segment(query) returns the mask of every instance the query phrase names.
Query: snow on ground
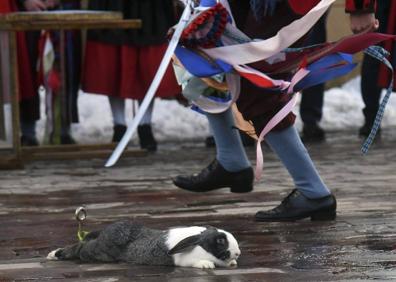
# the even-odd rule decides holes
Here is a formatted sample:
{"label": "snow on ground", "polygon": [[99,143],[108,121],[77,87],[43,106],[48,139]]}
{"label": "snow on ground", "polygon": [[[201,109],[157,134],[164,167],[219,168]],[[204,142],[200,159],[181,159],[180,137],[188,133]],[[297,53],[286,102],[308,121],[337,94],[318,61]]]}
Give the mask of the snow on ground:
{"label": "snow on ground", "polygon": [[[154,131],[156,138],[160,141],[191,140],[203,140],[209,133],[208,124],[204,116],[181,105],[175,101],[163,100],[157,99],[155,103],[155,108],[153,117]],[[363,124],[363,116],[361,111],[363,104],[360,94],[360,78],[355,78],[339,88],[332,88],[325,92],[324,115],[321,124],[326,131],[352,129],[356,130]],[[111,140],[112,132],[112,121],[109,103],[106,96],[81,93],[79,99],[80,123],[72,126],[72,134],[78,142],[83,144],[96,143],[106,143]],[[396,98],[394,94],[390,100],[383,121],[383,127],[396,126]],[[45,121],[43,118],[38,124],[38,136],[43,139]],[[132,120],[132,101],[127,101],[127,119]],[[297,122],[297,127],[301,130],[301,121],[298,117]],[[298,104],[294,111],[297,115],[299,110]],[[136,143],[136,135],[133,142]]]}

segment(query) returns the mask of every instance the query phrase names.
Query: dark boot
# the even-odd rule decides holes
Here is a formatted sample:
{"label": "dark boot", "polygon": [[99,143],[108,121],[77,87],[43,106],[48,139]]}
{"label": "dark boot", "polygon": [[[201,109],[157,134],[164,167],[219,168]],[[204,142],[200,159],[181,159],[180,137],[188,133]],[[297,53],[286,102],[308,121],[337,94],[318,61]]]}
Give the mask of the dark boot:
{"label": "dark boot", "polygon": [[153,152],[157,150],[157,143],[153,135],[151,125],[147,124],[142,125],[138,126],[138,134],[139,138],[140,146],[142,149],[146,149],[147,151],[151,151]]}
{"label": "dark boot", "polygon": [[22,135],[20,140],[21,144],[21,146],[38,146],[39,144],[39,143],[36,137],[32,136]]}
{"label": "dark boot", "polygon": [[259,211],[255,216],[256,221],[268,222],[287,221],[293,221],[310,217],[312,221],[327,220],[334,220],[336,217],[336,206],[337,206],[335,197],[331,195],[322,198],[314,199],[310,199],[301,194],[296,188],[283,200],[281,204],[273,209],[266,211]]}
{"label": "dark boot", "polygon": [[119,125],[114,125],[113,129],[113,133],[112,142],[119,142],[121,140],[127,129],[128,128],[124,125],[117,124]]}
{"label": "dark boot", "polygon": [[64,145],[71,145],[76,144],[76,142],[70,134],[64,134],[66,135],[61,135],[60,138],[60,143]]}
{"label": "dark boot", "polygon": [[214,137],[212,136],[208,136],[205,140],[205,146],[208,148],[212,148],[216,146]]}
{"label": "dark boot", "polygon": [[319,143],[325,141],[325,132],[318,124],[314,123],[315,124],[304,124],[301,138],[304,143]]}
{"label": "dark boot", "polygon": [[191,175],[185,176],[178,176],[173,179],[173,183],[180,188],[190,191],[195,192],[206,192],[222,188],[229,187],[231,188],[231,192],[236,193],[244,193],[251,192],[253,188],[254,175],[253,170],[251,167],[242,170],[238,172],[229,172],[225,170],[217,160],[214,160],[209,166],[204,169],[198,174]]}
{"label": "dark boot", "polygon": [[[359,137],[367,138],[370,134],[373,126],[373,124],[372,122],[368,122],[366,121],[364,125],[359,129]],[[380,138],[381,134],[381,128],[379,128],[377,132],[377,133],[376,137]]]}

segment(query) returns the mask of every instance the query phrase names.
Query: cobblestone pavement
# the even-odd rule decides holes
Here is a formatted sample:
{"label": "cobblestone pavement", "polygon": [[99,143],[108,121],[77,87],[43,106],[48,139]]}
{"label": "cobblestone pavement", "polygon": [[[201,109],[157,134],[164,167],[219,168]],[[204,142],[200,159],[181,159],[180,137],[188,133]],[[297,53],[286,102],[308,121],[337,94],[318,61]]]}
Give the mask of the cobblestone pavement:
{"label": "cobblestone pavement", "polygon": [[[356,137],[355,132],[329,132],[327,143],[308,147],[321,175],[338,198],[338,218],[333,222],[312,222],[307,220],[291,223],[255,223],[252,216],[259,210],[274,207],[293,187],[286,171],[270,151],[265,149],[265,166],[262,180],[256,184],[254,192],[242,195],[229,193],[227,189],[205,194],[193,194],[179,190],[172,185],[171,177],[185,172],[197,172],[211,161],[215,150],[203,148],[203,142],[183,144],[163,144],[157,153],[135,158],[123,158],[115,168],[103,169],[103,160],[35,162],[28,165],[24,170],[0,171],[0,281],[156,281],[160,279],[164,281],[311,281],[396,280],[396,128],[383,131],[382,139],[375,144],[367,156],[362,156],[360,152],[361,140]],[[50,250],[75,242],[77,225],[73,218],[75,208],[83,204],[89,213],[84,229],[94,230],[120,219],[134,219],[154,228],[165,228],[177,225],[212,225],[232,232],[240,243],[242,254],[237,268],[208,270],[184,268],[141,266],[121,264],[84,264],[76,262],[58,262],[46,261],[45,257]],[[254,149],[248,148],[249,157],[254,161]]]}

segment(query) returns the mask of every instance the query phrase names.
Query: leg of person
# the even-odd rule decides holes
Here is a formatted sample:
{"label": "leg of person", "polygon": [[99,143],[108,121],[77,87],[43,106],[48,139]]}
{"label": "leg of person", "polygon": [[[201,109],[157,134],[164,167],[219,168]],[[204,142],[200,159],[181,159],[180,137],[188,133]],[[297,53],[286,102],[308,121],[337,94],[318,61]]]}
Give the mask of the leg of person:
{"label": "leg of person", "polygon": [[[320,142],[325,140],[325,133],[323,129],[318,125],[322,117],[323,102],[325,86],[324,84],[320,84],[307,89],[302,92],[302,97],[300,107],[300,114],[304,125],[303,126],[302,138],[304,142]],[[315,25],[312,30],[309,36],[307,41],[307,45],[311,45],[318,44],[326,42],[327,38],[326,26],[327,14],[325,14]]]}
{"label": "leg of person", "polygon": [[112,142],[119,142],[123,136],[126,131],[125,114],[125,99],[116,97],[109,96],[109,101],[113,118],[113,133]]}
{"label": "leg of person", "polygon": [[209,148],[215,147],[215,141],[213,135],[213,131],[209,123],[209,136],[206,137],[205,141],[205,145],[208,149]]}
{"label": "leg of person", "polygon": [[36,121],[25,121],[21,120],[20,124],[21,128],[21,145],[24,146],[37,146],[40,144],[39,143],[36,137]]}
{"label": "leg of person", "polygon": [[366,108],[363,109],[363,113],[365,120],[364,124],[359,130],[359,136],[366,137],[369,135],[375,119],[376,114],[379,108],[379,102],[382,90],[378,85],[377,80],[377,75],[379,68],[379,61],[365,54],[363,61],[361,73],[361,88],[362,98]]}
{"label": "leg of person", "polygon": [[321,142],[325,140],[325,132],[318,124],[322,117],[323,100],[325,84],[320,84],[304,90],[302,94],[302,97],[300,105],[300,113],[303,124],[302,140],[305,142]]}
{"label": "leg of person", "polygon": [[278,156],[292,177],[296,188],[286,198],[278,207],[268,211],[259,211],[256,215],[256,221],[291,221],[309,217],[313,220],[331,220],[335,218],[336,214],[336,202],[335,198],[323,182],[316,169],[294,126],[291,126],[283,130],[271,132],[267,135],[266,140],[269,145]]}
{"label": "leg of person", "polygon": [[[81,35],[80,31],[67,31],[65,34],[66,41],[65,46],[65,53],[66,61],[65,66],[66,74],[66,86],[65,84],[66,92],[66,106],[64,106],[65,114],[61,116],[63,117],[60,140],[62,144],[76,144],[76,142],[72,136],[71,131],[71,123],[79,123],[78,106],[77,100],[81,81],[81,67],[82,54],[81,50],[82,48]],[[65,10],[79,9],[81,3],[77,3],[65,3],[62,8]]]}
{"label": "leg of person", "polygon": [[38,96],[36,96],[28,99],[24,99],[20,101],[20,115],[21,137],[21,146],[39,146],[39,143],[36,136],[36,123],[40,116],[39,110],[40,104],[39,106],[40,101]]}
{"label": "leg of person", "polygon": [[76,142],[72,136],[71,133],[71,124],[69,123],[67,124],[63,124],[61,128],[61,132],[60,139],[61,144],[67,145],[76,144]]}
{"label": "leg of person", "polygon": [[[361,90],[363,101],[365,105],[363,112],[365,120],[364,124],[359,130],[359,136],[365,137],[369,136],[369,135],[377,113],[382,90],[378,83],[378,75],[380,67],[380,62],[370,56],[365,55],[363,61],[361,73]],[[386,0],[384,1],[377,1],[376,17],[379,21],[380,25],[378,31],[378,32],[383,33],[387,33],[388,24],[389,18],[389,10],[391,6],[391,0]],[[380,136],[380,131],[378,131],[377,136]]]}
{"label": "leg of person", "polygon": [[[140,145],[141,148],[150,151],[156,151],[157,149],[157,142],[154,137],[151,124],[152,124],[152,117],[154,106],[154,99],[150,104],[142,119],[139,124],[138,129],[138,133]],[[140,99],[139,103],[139,107],[140,106],[142,102]]]}
{"label": "leg of person", "polygon": [[232,192],[239,193],[250,192],[253,188],[254,173],[250,163],[247,157],[237,129],[234,128],[234,121],[231,108],[221,114],[206,114],[213,132],[217,150],[216,159],[206,168],[198,174],[185,176],[178,176],[172,180],[175,185],[183,189],[196,192],[205,192],[226,187],[230,187]]}

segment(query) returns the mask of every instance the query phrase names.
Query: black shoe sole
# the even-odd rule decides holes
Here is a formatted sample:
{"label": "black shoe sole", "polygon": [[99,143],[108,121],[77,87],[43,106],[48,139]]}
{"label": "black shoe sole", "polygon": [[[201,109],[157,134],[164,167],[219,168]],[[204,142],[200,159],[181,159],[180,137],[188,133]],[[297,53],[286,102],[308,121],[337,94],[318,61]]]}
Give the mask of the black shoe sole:
{"label": "black shoe sole", "polygon": [[197,193],[202,193],[209,192],[221,189],[229,188],[230,190],[230,192],[239,194],[248,193],[252,191],[253,191],[253,184],[246,185],[246,184],[242,186],[236,185],[226,186],[222,186],[212,187],[208,189],[203,188],[201,189],[192,189],[179,184],[174,180],[173,179],[173,184],[178,187],[184,190]]}
{"label": "black shoe sole", "polygon": [[281,217],[271,218],[269,217],[265,218],[261,218],[257,216],[255,216],[255,221],[260,222],[291,222],[303,219],[308,218],[310,217],[311,221],[328,221],[335,220],[336,218],[336,212],[337,211],[332,208],[325,208],[327,209],[322,209],[315,211],[305,213],[297,216],[291,217]]}

